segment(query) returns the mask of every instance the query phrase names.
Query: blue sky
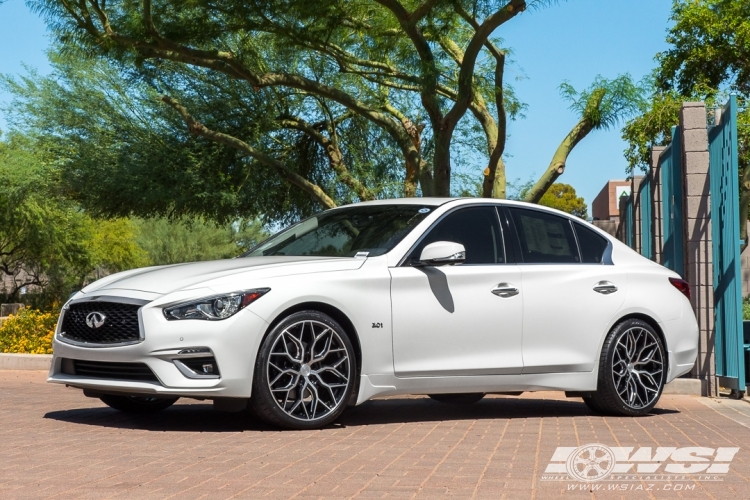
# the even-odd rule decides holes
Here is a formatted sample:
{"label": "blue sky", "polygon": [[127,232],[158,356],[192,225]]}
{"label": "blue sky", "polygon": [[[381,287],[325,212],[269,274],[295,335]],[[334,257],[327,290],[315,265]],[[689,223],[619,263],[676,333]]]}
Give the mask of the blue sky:
{"label": "blue sky", "polygon": [[[666,49],[665,36],[669,23],[671,0],[570,0],[554,2],[542,9],[530,9],[500,28],[497,33],[514,52],[513,59],[517,62],[507,73],[510,79],[523,78],[513,82],[520,99],[529,105],[525,118],[509,125],[507,173],[509,179],[520,178],[523,182],[542,173],[561,140],[575,123],[576,118],[559,95],[558,86],[567,79],[576,89],[586,89],[597,75],[612,78],[623,73],[629,73],[637,80],[648,74],[655,65],[653,58],[657,52]],[[576,147],[569,159],[566,170],[559,181],[573,185],[589,206],[608,179],[623,178],[626,164],[622,153],[626,146],[618,128],[607,131],[595,131]],[[44,24],[37,15],[30,12],[22,0],[8,0],[0,5],[0,73],[12,75],[22,73],[24,63],[44,73],[49,71],[45,53],[49,40]],[[0,103],[7,103],[9,96],[0,90]],[[6,128],[6,123],[0,114],[0,130]]]}

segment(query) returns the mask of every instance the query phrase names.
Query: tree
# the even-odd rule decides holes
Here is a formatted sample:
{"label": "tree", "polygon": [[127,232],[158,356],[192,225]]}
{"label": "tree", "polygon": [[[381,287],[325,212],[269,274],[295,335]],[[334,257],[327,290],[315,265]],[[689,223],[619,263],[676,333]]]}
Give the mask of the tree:
{"label": "tree", "polygon": [[28,286],[44,288],[51,301],[65,299],[71,291],[81,287],[97,267],[112,272],[142,265],[146,262],[143,253],[133,242],[134,233],[129,228],[128,221],[95,221],[60,195],[56,189],[54,169],[48,153],[36,150],[34,140],[15,134],[0,143],[0,258],[0,271],[9,278],[9,287],[1,292],[12,300],[16,300],[21,289]]}
{"label": "tree", "polygon": [[539,204],[560,210],[572,214],[585,220],[587,216],[587,208],[583,197],[578,197],[575,190],[571,185],[560,183],[556,183],[551,185],[539,202]]}
{"label": "tree", "polygon": [[680,104],[685,101],[704,100],[709,107],[725,102],[728,92],[736,92],[742,105],[738,118],[740,189],[740,238],[747,241],[747,221],[750,208],[750,136],[750,112],[745,104],[750,94],[750,0],[709,0],[689,1],[679,0],[674,3],[671,19],[675,23],[668,32],[667,41],[670,45],[668,50],[657,55],[658,66],[654,74],[650,102],[644,105],[639,116],[629,122],[623,130],[623,138],[630,143],[626,153],[630,170],[639,167],[645,171],[650,163],[650,148],[655,145],[667,145],[671,138],[670,127],[678,124]]}
{"label": "tree", "polygon": [[[109,61],[52,52],[50,56],[54,71],[49,77],[42,77],[32,72],[18,80],[5,78],[5,86],[16,96],[8,111],[8,120],[28,135],[40,139],[39,148],[54,152],[67,194],[97,216],[112,217],[138,216],[143,218],[162,217],[174,218],[203,216],[225,224],[240,218],[264,217],[271,221],[287,222],[320,210],[321,206],[305,192],[290,186],[274,167],[245,157],[235,149],[189,135],[180,117],[163,106],[153,82],[145,82],[119,69]],[[401,194],[398,166],[399,156],[388,137],[361,117],[347,115],[336,130],[342,159],[349,171],[367,185],[368,195],[360,198],[337,178],[320,146],[306,134],[292,129],[275,128],[273,117],[279,112],[277,101],[264,99],[252,91],[248,96],[231,81],[216,82],[183,68],[185,72],[174,79],[189,77],[191,97],[183,95],[182,100],[200,113],[205,123],[243,137],[258,137],[269,157],[283,160],[300,175],[323,187],[336,204]]]}
{"label": "tree", "polygon": [[[477,144],[487,161],[482,174],[482,196],[506,197],[504,154],[507,121],[523,109],[504,79],[507,51],[494,36],[495,30],[528,8],[524,0],[433,0],[400,2],[396,0],[232,1],[222,3],[122,2],[39,0],[31,2],[44,16],[66,52],[106,58],[136,81],[148,83],[161,94],[161,102],[172,110],[170,116],[163,108],[157,116],[160,122],[170,122],[169,131],[174,138],[173,119],[180,118],[191,136],[214,142],[199,147],[233,158],[233,174],[249,180],[259,174],[262,166],[276,173],[275,182],[295,186],[320,207],[334,207],[340,198],[371,199],[380,193],[370,181],[380,178],[355,164],[360,157],[348,141],[376,137],[399,156],[404,195],[450,195],[455,137],[471,136],[462,142]],[[583,123],[575,126],[562,149],[569,151],[592,129],[601,126],[599,107],[608,102],[609,82],[597,81],[607,88],[594,88],[581,111]],[[548,172],[531,195],[535,201],[563,170],[565,155],[555,157],[555,172]],[[315,169],[306,171],[297,161],[304,152],[303,158],[315,157]],[[535,0],[528,6],[541,6],[548,2]]]}
{"label": "tree", "polygon": [[568,156],[576,145],[591,132],[598,129],[608,129],[617,124],[621,118],[635,113],[642,105],[643,87],[633,82],[631,75],[622,75],[613,80],[608,80],[598,76],[590,88],[579,92],[566,82],[560,88],[562,96],[571,103],[571,108],[581,116],[580,120],[566,136],[557,149],[547,169],[526,194],[525,201],[539,202],[558,177],[564,172]]}
{"label": "tree", "polygon": [[230,258],[235,257],[264,240],[268,236],[258,223],[242,221],[226,226],[222,226],[199,219],[183,219],[179,221],[171,221],[162,218],[138,221],[139,230],[138,243],[147,253],[153,265],[160,265]]}

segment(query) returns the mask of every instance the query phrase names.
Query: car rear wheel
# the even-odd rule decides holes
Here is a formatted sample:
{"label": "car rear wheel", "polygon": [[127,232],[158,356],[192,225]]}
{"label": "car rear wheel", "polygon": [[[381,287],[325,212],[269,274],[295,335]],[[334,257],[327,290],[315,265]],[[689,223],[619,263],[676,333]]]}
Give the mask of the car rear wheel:
{"label": "car rear wheel", "polygon": [[178,398],[160,398],[136,396],[104,395],[100,397],[101,401],[112,408],[123,412],[144,414],[155,413],[166,409],[174,404]]}
{"label": "car rear wheel", "polygon": [[484,393],[453,393],[449,394],[433,394],[427,395],[432,399],[443,403],[467,405],[476,403],[483,399],[485,395]]}
{"label": "car rear wheel", "polygon": [[316,311],[302,311],[291,315],[279,323],[263,341],[256,363],[251,402],[254,412],[271,425],[293,429],[309,429],[320,428],[333,422],[342,414],[351,398],[355,386],[356,362],[352,344],[343,328],[329,316]]}
{"label": "car rear wheel", "polygon": [[654,329],[647,322],[637,319],[628,319],[615,326],[605,340],[600,361],[597,390],[588,400],[584,400],[591,409],[601,413],[630,416],[638,416],[647,414],[654,408],[662,392],[667,375],[666,352],[662,341]]}

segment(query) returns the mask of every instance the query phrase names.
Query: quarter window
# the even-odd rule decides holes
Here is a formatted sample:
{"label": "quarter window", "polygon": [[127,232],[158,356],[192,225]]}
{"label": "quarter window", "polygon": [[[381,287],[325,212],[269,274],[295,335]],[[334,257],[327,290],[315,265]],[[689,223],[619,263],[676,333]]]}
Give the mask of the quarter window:
{"label": "quarter window", "polygon": [[564,218],[539,211],[514,208],[509,209],[520,240],[522,259],[523,263],[580,263],[580,258],[575,238],[570,222]]}
{"label": "quarter window", "polygon": [[602,263],[604,253],[608,245],[607,240],[581,224],[574,224],[574,225],[580,248],[583,263]]}
{"label": "quarter window", "polygon": [[460,209],[449,214],[437,223],[411,253],[409,262],[419,259],[423,248],[429,244],[439,241],[448,241],[462,244],[466,251],[466,259],[464,265],[481,264],[496,264],[505,262],[505,258],[499,222],[495,207],[475,207]]}

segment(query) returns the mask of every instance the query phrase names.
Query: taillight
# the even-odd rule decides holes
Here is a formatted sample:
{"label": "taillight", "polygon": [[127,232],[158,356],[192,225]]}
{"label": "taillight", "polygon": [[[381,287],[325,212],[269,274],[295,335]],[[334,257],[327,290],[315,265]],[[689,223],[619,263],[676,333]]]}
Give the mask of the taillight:
{"label": "taillight", "polygon": [[671,284],[682,293],[690,300],[691,298],[690,286],[688,282],[678,278],[668,278]]}

